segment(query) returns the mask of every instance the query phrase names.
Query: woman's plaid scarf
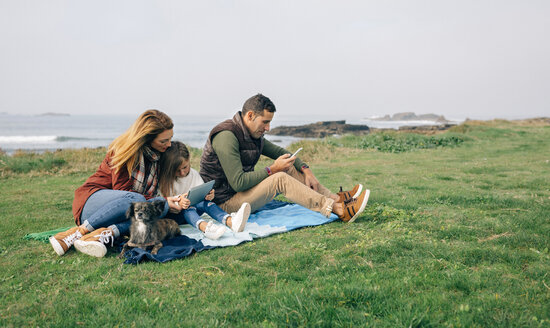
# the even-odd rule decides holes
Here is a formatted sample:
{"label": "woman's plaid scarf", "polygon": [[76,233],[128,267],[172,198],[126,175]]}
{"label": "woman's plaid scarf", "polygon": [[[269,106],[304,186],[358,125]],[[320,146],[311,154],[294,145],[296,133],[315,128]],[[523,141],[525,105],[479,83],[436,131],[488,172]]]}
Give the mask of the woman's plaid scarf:
{"label": "woman's plaid scarf", "polygon": [[[134,191],[149,197],[153,197],[157,195],[158,175],[157,169],[158,165],[158,162],[160,158],[160,154],[156,152],[148,146],[143,146],[141,151],[139,165],[134,169],[132,173],[132,177],[134,181],[133,186]],[[151,166],[148,172],[146,172],[145,156],[150,163],[151,161]]]}

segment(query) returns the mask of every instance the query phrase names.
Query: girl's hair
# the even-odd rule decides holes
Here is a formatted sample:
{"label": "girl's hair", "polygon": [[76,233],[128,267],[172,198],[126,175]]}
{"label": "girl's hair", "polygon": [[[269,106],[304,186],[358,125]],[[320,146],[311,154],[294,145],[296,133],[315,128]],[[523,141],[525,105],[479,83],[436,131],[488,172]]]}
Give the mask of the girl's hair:
{"label": "girl's hair", "polygon": [[164,113],[160,111],[152,109],[148,110],[141,114],[128,130],[118,137],[109,145],[108,152],[111,156],[111,166],[115,173],[118,173],[121,168],[125,166],[128,171],[130,177],[133,169],[138,165],[140,155],[142,152],[142,146],[151,142],[161,133],[165,131],[173,128],[173,123],[170,117]]}
{"label": "girl's hair", "polygon": [[178,169],[184,161],[189,160],[190,156],[188,148],[181,142],[177,141],[173,141],[161,158],[160,165],[159,190],[164,197],[173,196],[173,188],[176,178],[176,174]]}

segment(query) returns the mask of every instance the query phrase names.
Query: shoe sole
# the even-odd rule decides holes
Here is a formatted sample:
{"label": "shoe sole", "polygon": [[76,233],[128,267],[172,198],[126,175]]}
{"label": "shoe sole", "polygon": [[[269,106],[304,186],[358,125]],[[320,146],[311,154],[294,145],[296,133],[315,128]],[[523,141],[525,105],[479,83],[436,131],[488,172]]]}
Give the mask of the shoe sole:
{"label": "shoe sole", "polygon": [[49,239],[49,241],[53,248],[56,253],[60,256],[64,255],[65,253],[65,251],[58,241],[52,235]]}
{"label": "shoe sole", "polygon": [[347,223],[351,223],[355,221],[355,220],[362,212],[366,206],[368,199],[370,195],[370,190],[367,189],[365,192],[366,192],[366,194],[364,198],[360,208],[356,213]]}
{"label": "shoe sole", "polygon": [[359,187],[356,193],[354,193],[356,194],[352,196],[352,198],[356,198],[360,196],[361,193],[363,188],[362,184],[359,184]]}
{"label": "shoe sole", "polygon": [[225,232],[224,230],[224,233],[218,234],[216,235],[204,234],[205,236],[205,238],[212,240],[218,240]]}
{"label": "shoe sole", "polygon": [[107,248],[102,243],[96,242],[95,241],[91,242],[82,241],[78,240],[74,245],[76,249],[80,252],[91,256],[98,257],[104,257],[107,252]]}
{"label": "shoe sole", "polygon": [[241,232],[243,231],[246,224],[250,215],[251,209],[250,204],[248,203],[243,203],[240,208],[237,212],[237,216],[240,213],[242,213],[242,219],[241,223],[236,231],[232,229],[235,232]]}

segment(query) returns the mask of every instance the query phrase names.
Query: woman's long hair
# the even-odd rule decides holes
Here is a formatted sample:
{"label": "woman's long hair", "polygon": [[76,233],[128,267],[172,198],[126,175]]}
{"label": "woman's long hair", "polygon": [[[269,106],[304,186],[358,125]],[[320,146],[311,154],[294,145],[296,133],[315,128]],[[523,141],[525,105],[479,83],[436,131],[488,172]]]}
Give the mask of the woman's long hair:
{"label": "woman's long hair", "polygon": [[141,114],[128,130],[118,137],[109,145],[108,152],[111,156],[111,166],[115,173],[118,173],[121,168],[125,166],[128,171],[129,176],[131,176],[133,169],[138,165],[143,145],[148,144],[156,138],[158,134],[173,128],[173,123],[170,117],[164,113],[160,111],[152,109],[148,110]]}
{"label": "woman's long hair", "polygon": [[189,160],[190,157],[188,149],[182,142],[177,141],[173,141],[161,158],[160,165],[159,190],[164,197],[173,196],[173,187],[177,176],[176,175],[178,169],[185,160]]}

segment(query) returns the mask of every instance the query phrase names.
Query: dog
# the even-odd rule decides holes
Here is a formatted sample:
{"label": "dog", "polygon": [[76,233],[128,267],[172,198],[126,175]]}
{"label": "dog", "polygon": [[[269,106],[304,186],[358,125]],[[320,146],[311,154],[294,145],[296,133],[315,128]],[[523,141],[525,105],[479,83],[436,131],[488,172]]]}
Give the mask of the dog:
{"label": "dog", "polygon": [[125,244],[119,257],[121,259],[129,248],[137,247],[145,250],[149,247],[153,246],[151,254],[157,254],[158,250],[163,246],[162,241],[168,239],[181,235],[181,231],[177,223],[171,219],[159,219],[162,213],[166,202],[159,200],[151,202],[133,202],[126,212],[126,218],[131,219],[130,234],[130,240]]}

